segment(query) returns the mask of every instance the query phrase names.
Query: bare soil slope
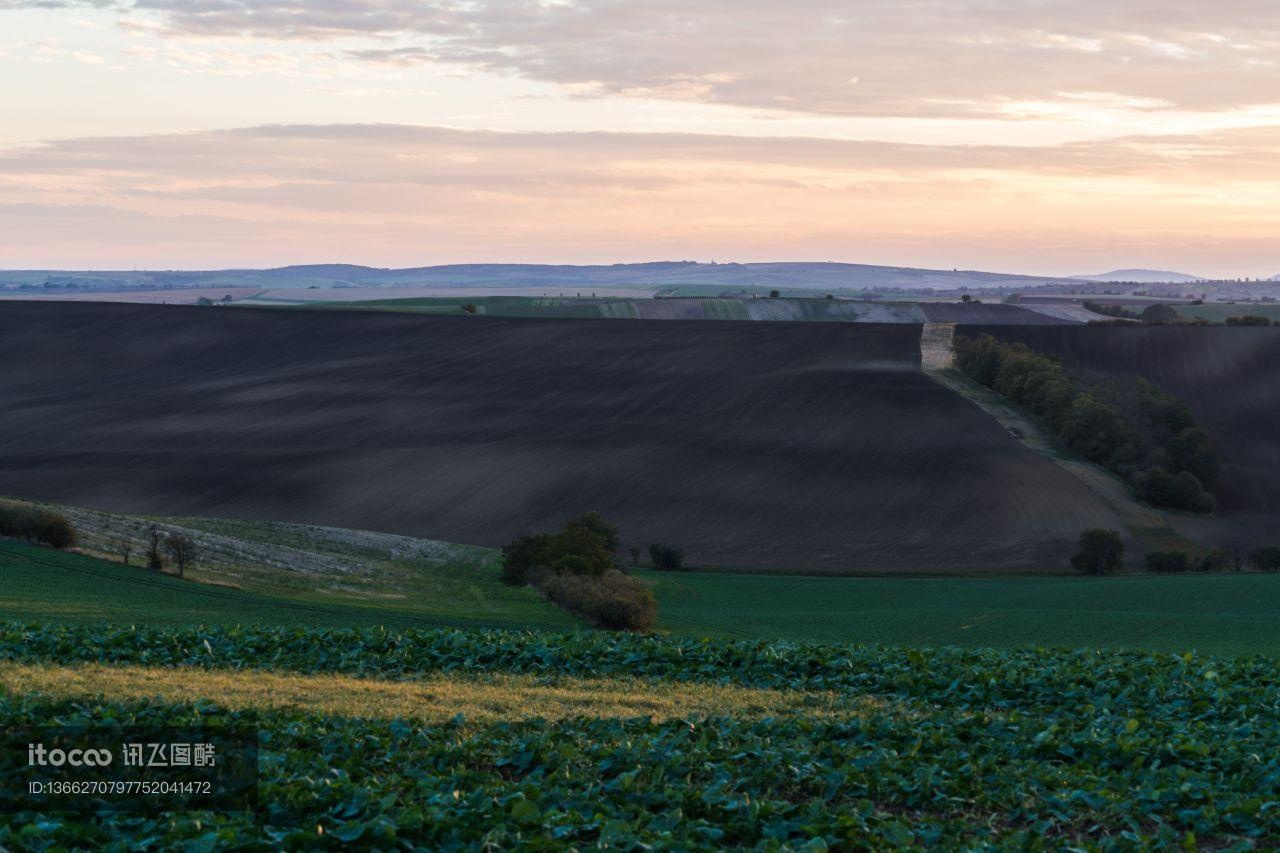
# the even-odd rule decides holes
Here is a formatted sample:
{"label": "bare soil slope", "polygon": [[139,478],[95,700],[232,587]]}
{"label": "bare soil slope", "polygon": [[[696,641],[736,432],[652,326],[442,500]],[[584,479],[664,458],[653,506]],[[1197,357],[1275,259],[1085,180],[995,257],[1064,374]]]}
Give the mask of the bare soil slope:
{"label": "bare soil slope", "polygon": [[1186,401],[1211,435],[1223,464],[1217,519],[1185,517],[1177,525],[1188,532],[1228,546],[1247,540],[1255,544],[1280,541],[1280,329],[1271,327],[1088,326],[1084,327],[988,327],[961,327],[961,335],[988,332],[1001,339],[1022,342],[1043,353],[1068,359],[1087,369],[1105,374],[1139,374]]}
{"label": "bare soil slope", "polygon": [[620,523],[626,547],[658,541],[682,545],[693,564],[834,571],[1061,569],[1079,529],[1120,524],[1093,493],[1055,465],[1022,447],[979,409],[919,372],[919,327],[909,325],[535,320],[161,306],[8,303],[0,311],[0,493],[130,512],[251,518],[344,526],[495,546],[521,531],[548,528],[574,513],[594,508]]}

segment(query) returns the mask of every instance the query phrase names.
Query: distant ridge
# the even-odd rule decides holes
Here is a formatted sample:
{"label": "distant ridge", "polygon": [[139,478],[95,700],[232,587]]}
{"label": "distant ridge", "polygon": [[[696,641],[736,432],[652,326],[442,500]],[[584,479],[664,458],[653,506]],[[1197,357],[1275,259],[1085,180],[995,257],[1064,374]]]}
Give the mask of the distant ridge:
{"label": "distant ridge", "polygon": [[666,261],[646,263],[599,265],[461,264],[392,269],[338,263],[289,266],[269,269],[233,269],[198,271],[64,271],[44,270],[0,271],[0,287],[74,287],[84,289],[118,289],[132,287],[318,287],[493,287],[556,288],[589,290],[620,287],[660,289],[695,286],[747,290],[800,288],[821,291],[880,289],[921,289],[950,290],[998,287],[1024,288],[1044,284],[1070,284],[1072,279],[954,269],[949,270],[828,262],[711,263],[689,261]]}
{"label": "distant ridge", "polygon": [[1169,283],[1187,283],[1206,280],[1202,277],[1173,271],[1143,269],[1121,269],[1099,274],[1070,276],[1074,279],[1101,282]]}

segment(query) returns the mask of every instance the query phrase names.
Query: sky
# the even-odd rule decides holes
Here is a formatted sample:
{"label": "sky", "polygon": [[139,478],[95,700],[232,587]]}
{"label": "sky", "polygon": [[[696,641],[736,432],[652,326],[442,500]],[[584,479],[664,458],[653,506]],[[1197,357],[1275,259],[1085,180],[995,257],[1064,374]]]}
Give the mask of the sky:
{"label": "sky", "polygon": [[147,0],[0,0],[0,268],[194,269],[341,262],[387,267],[471,262],[602,263],[661,260],[835,261],[1065,275],[1144,266],[1219,278],[1280,275],[1280,0],[1105,0]]}

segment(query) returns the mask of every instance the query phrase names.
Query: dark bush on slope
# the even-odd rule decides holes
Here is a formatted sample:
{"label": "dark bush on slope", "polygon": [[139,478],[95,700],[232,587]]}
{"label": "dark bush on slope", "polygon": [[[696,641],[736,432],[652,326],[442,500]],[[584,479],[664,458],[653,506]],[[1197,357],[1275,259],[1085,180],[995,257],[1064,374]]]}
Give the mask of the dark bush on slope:
{"label": "dark bush on slope", "polygon": [[0,503],[0,536],[22,539],[60,549],[68,548],[74,544],[76,537],[74,529],[66,517],[58,513],[33,507]]}

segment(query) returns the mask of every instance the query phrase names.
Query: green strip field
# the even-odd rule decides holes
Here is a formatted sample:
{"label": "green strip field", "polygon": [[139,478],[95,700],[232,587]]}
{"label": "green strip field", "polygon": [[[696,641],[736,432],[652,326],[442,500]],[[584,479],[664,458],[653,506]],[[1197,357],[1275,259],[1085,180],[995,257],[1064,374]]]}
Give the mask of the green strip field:
{"label": "green strip field", "polygon": [[[1280,653],[1280,574],[1257,573],[1167,576],[980,578],[834,578],[641,571],[638,575],[653,584],[659,601],[659,629],[671,634],[918,646],[1112,648],[1229,653]],[[558,630],[580,624],[530,591],[502,586],[492,565],[419,569],[424,579],[398,595],[305,590],[318,579],[278,571],[240,579],[250,589],[194,582],[101,560],[0,540],[0,569],[6,581],[0,596],[0,619],[37,619],[48,622],[325,626],[487,626]]]}
{"label": "green strip field", "polygon": [[1251,316],[1266,317],[1274,321],[1280,321],[1280,304],[1235,303],[1231,304],[1217,303],[1199,305],[1176,305],[1177,311],[1184,316],[1192,318],[1201,318],[1213,323],[1223,323],[1228,317]]}
{"label": "green strip field", "polygon": [[644,573],[653,580],[660,605],[660,625],[673,632],[728,637],[786,638],[824,642],[858,642],[891,645],[1013,648],[1023,646],[1149,649],[1178,652],[1196,650],[1227,654],[1280,652],[1280,574],[1228,574],[1163,576],[982,578],[831,578],[689,573],[669,574]]}

